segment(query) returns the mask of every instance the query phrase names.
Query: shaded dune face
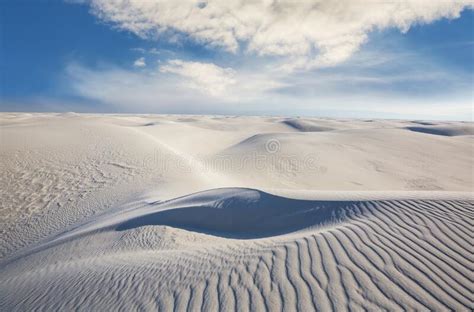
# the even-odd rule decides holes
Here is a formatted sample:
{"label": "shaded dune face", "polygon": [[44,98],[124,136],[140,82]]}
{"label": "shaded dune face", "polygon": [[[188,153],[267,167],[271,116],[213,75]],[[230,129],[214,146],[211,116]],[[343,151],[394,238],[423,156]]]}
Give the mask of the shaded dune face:
{"label": "shaded dune face", "polygon": [[413,121],[409,121],[409,123],[416,124],[424,126],[432,126],[436,125],[436,123],[427,121],[421,121],[415,120]]}
{"label": "shaded dune face", "polygon": [[[166,204],[176,206],[176,208],[162,210],[160,204],[156,205],[156,212],[148,211],[144,214],[124,221],[115,228],[120,231],[148,225],[164,225],[201,232],[224,237],[245,238],[252,238],[272,236],[291,232],[314,226],[337,222],[345,218],[345,207],[349,206],[352,202],[298,200],[281,197],[255,190],[239,189],[234,189],[211,191],[189,196]],[[211,198],[207,201],[202,202],[197,205],[192,203],[199,199],[219,192],[220,197]]]}
{"label": "shaded dune face", "polygon": [[446,136],[457,136],[470,135],[474,135],[474,127],[469,125],[465,126],[446,126],[429,125],[425,126],[414,126],[406,127],[406,129],[416,132],[435,135]]}
{"label": "shaded dune face", "polygon": [[317,132],[330,131],[335,129],[335,128],[322,125],[320,125],[320,123],[312,121],[307,120],[293,119],[288,119],[281,122],[289,127],[302,132]]}

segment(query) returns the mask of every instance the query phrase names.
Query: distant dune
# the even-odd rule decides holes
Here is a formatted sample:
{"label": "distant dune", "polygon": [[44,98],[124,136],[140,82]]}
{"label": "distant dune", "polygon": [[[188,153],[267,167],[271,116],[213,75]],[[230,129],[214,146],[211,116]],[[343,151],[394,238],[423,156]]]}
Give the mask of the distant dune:
{"label": "distant dune", "polygon": [[429,134],[447,136],[455,136],[470,135],[474,135],[474,126],[470,125],[452,125],[448,126],[442,125],[431,125],[427,126],[423,126],[417,127],[415,126],[407,127],[408,130]]}
{"label": "distant dune", "polygon": [[474,307],[472,273],[474,269],[472,246],[474,219],[472,123],[455,122],[258,117],[61,114],[31,114],[1,113],[0,117],[1,161],[0,311],[47,310],[145,310],[176,311],[191,310],[312,311],[345,310],[398,311],[402,310],[471,311]]}
{"label": "distant dune", "polygon": [[288,119],[281,122],[297,130],[304,132],[311,132],[328,131],[333,130],[335,129],[327,126],[321,125],[321,123],[315,120],[290,119]]}

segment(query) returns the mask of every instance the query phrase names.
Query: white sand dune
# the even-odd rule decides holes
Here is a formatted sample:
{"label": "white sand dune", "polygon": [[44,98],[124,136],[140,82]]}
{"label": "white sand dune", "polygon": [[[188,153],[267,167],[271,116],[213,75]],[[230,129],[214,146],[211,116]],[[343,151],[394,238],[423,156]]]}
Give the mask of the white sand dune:
{"label": "white sand dune", "polygon": [[165,310],[228,310],[341,310],[351,309],[466,310],[472,309],[472,272],[474,268],[471,244],[473,220],[472,199],[452,200],[319,201],[294,200],[248,189],[217,189],[165,202],[138,207],[124,213],[104,215],[62,234],[2,263],[2,296],[5,309],[31,307],[69,309],[79,306],[83,309],[134,309],[145,308]]}
{"label": "white sand dune", "polygon": [[[0,310],[158,310],[162,311],[205,310],[298,311],[359,310],[444,310],[472,311],[474,307],[473,283],[474,257],[471,244],[474,238],[473,143],[470,123],[424,121],[342,120],[306,118],[197,116],[46,114],[4,114],[0,115],[1,172]],[[418,131],[412,128],[435,128],[442,132]]]}

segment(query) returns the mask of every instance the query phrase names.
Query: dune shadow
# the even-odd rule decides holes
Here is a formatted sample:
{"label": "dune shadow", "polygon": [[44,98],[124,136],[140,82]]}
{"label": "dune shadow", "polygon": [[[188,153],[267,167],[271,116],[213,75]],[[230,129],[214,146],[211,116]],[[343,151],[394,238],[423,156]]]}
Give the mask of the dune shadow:
{"label": "dune shadow", "polygon": [[[227,194],[223,197],[210,196],[208,201],[195,206],[191,203],[199,196],[195,196],[191,200],[185,198],[174,204],[173,208],[151,212],[127,220],[117,225],[116,230],[122,231],[145,226],[164,225],[222,237],[246,239],[266,237],[285,234],[311,227],[338,222],[345,218],[347,206],[351,205],[351,202],[335,201],[316,201],[291,199],[277,196],[255,190],[244,190],[239,192],[234,190],[234,193]],[[160,209],[160,205],[157,205],[156,209]]]}
{"label": "dune shadow", "polygon": [[444,127],[436,126],[427,126],[423,127],[411,126],[412,127],[407,127],[405,128],[411,131],[434,135],[445,136],[452,136],[473,135],[474,133],[474,128],[472,127],[467,126],[463,127],[455,126],[442,126]]}
{"label": "dune shadow", "polygon": [[301,132],[322,132],[335,130],[336,129],[330,127],[319,125],[320,124],[316,121],[312,121],[297,119],[288,119],[281,122],[291,128],[292,128]]}

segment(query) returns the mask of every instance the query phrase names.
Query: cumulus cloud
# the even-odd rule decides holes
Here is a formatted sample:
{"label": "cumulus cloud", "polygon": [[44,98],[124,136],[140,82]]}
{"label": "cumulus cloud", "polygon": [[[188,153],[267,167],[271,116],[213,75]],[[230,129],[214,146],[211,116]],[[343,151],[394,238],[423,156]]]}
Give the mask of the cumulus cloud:
{"label": "cumulus cloud", "polygon": [[146,65],[145,58],[143,57],[139,57],[141,58],[136,59],[134,63],[134,66],[137,67],[145,67]]}
{"label": "cumulus cloud", "polygon": [[102,20],[113,23],[118,28],[129,31],[143,38],[153,38],[161,36],[173,41],[180,37],[189,38],[197,42],[221,48],[232,53],[243,52],[249,54],[279,56],[283,58],[283,68],[290,70],[332,66],[347,60],[367,39],[370,31],[397,28],[405,33],[413,24],[429,23],[442,18],[457,18],[465,7],[474,7],[473,0],[443,1],[419,0],[382,1],[378,0],[283,0],[241,0],[237,1],[219,0],[198,1],[194,0],[168,0],[154,1],[132,0],[91,0],[92,12]]}
{"label": "cumulus cloud", "polygon": [[234,69],[220,67],[212,63],[188,62],[178,59],[174,59],[168,61],[165,65],[161,65],[159,69],[161,73],[171,73],[185,78],[185,84],[190,87],[199,90],[212,96],[217,96],[224,93],[229,86],[235,84],[236,80],[234,79],[235,73]]}

